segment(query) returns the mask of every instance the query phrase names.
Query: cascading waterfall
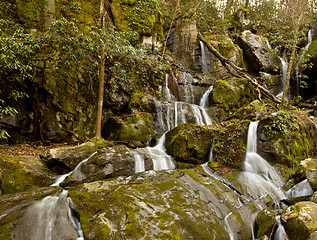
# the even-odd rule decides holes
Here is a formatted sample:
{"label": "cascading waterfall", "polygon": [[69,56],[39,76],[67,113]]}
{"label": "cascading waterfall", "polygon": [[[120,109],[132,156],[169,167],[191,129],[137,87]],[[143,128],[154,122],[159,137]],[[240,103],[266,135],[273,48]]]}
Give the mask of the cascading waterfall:
{"label": "cascading waterfall", "polygon": [[278,56],[281,62],[282,68],[282,75],[280,79],[281,79],[280,82],[280,88],[279,93],[275,96],[278,98],[282,98],[285,85],[287,76],[288,66],[287,62],[282,57]]}
{"label": "cascading waterfall", "polygon": [[286,192],[289,198],[304,196],[308,196],[313,194],[314,192],[309,183],[307,179],[304,180],[294,186]]}
{"label": "cascading waterfall", "polygon": [[307,43],[302,52],[296,66],[296,73],[297,89],[297,95],[299,95],[299,81],[300,69],[300,65],[304,56],[308,50],[313,40],[313,31],[311,30],[309,30],[307,38],[308,38]]}
{"label": "cascading waterfall", "polygon": [[285,198],[285,195],[281,188],[283,184],[283,180],[282,179],[274,168],[267,161],[257,154],[257,132],[258,122],[251,122],[249,126],[247,142],[247,151],[244,163],[244,169],[240,176],[240,182],[245,186],[246,190],[250,195],[260,197],[267,195],[267,194],[271,196],[275,203],[278,204],[281,199]]}
{"label": "cascading waterfall", "polygon": [[170,90],[168,86],[168,76],[170,75],[166,74],[165,77],[165,100],[167,101],[171,101],[172,99],[172,95]]}
{"label": "cascading waterfall", "polygon": [[201,58],[202,69],[201,69],[203,73],[208,73],[207,59],[205,47],[204,43],[201,40],[200,42]]}
{"label": "cascading waterfall", "polygon": [[91,157],[95,155],[98,152],[95,152],[93,153],[87,158],[83,160],[76,166],[74,170],[66,174],[62,175],[61,176],[57,178],[56,182],[51,185],[52,186],[59,186],[66,178],[67,177],[70,175],[80,167],[83,163],[88,161]]}
{"label": "cascading waterfall", "polygon": [[[135,173],[145,171],[144,160],[145,162],[145,156],[149,156],[152,160],[154,170],[159,170],[174,169],[175,165],[173,164],[172,157],[166,153],[166,149],[164,145],[165,141],[165,133],[181,124],[186,123],[194,123],[202,125],[211,125],[212,121],[205,108],[205,106],[200,106],[193,104],[175,101],[174,104],[170,102],[163,105],[159,105],[159,112],[157,121],[162,124],[163,123],[167,123],[163,126],[165,131],[165,132],[160,138],[157,143],[155,147],[149,147],[138,149],[132,151],[134,155],[135,163]],[[208,101],[208,95],[213,90],[211,86],[205,93],[202,98],[200,102],[203,103]]]}
{"label": "cascading waterfall", "polygon": [[203,94],[202,98],[201,98],[199,106],[204,107],[209,107],[209,95],[213,89],[213,86],[210,86],[207,91]]}

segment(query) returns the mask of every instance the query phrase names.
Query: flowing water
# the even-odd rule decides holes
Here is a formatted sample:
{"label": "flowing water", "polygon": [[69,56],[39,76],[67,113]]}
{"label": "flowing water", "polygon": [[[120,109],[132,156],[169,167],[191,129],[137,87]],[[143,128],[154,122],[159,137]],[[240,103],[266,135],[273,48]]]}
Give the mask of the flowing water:
{"label": "flowing water", "polygon": [[313,40],[313,34],[312,30],[309,30],[307,38],[307,43],[302,52],[297,63],[296,68],[296,73],[297,89],[297,95],[299,95],[299,88],[300,82],[299,78],[300,72],[300,65],[302,62],[303,58],[308,50]]}
{"label": "flowing water", "polygon": [[201,58],[202,69],[201,69],[203,73],[208,73],[208,69],[207,60],[206,52],[205,48],[206,48],[203,42],[201,40],[200,42]]}
{"label": "flowing water", "polygon": [[288,66],[287,62],[284,59],[284,58],[278,56],[281,62],[282,67],[281,71],[282,69],[282,75],[280,79],[280,84],[279,93],[275,96],[278,98],[282,98],[285,85],[287,76]]}

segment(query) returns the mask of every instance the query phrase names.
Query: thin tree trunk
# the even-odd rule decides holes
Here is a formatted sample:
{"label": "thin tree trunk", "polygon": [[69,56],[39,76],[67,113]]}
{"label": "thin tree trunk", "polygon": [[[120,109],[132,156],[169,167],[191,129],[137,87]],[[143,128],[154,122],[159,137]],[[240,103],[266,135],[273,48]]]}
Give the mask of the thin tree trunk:
{"label": "thin tree trunk", "polygon": [[99,83],[98,104],[97,112],[96,127],[96,139],[101,139],[101,129],[102,113],[103,107],[104,89],[104,85],[105,65],[105,48],[103,38],[104,38],[105,30],[105,7],[104,0],[101,0],[100,11],[101,19],[102,35],[101,33],[100,48],[101,46],[100,54],[99,79]]}

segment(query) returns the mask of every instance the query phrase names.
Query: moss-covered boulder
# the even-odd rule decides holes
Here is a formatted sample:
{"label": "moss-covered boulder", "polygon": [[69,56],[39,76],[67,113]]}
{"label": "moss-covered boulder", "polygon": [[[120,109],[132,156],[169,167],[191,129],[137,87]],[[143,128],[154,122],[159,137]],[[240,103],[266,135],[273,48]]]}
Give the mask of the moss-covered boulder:
{"label": "moss-covered boulder", "polygon": [[146,172],[126,178],[118,178],[106,181],[87,183],[70,189],[69,193],[76,206],[76,210],[80,216],[81,224],[85,239],[139,239],[143,237],[151,239],[229,239],[229,233],[237,239],[251,239],[250,222],[250,216],[255,210],[253,202],[241,206],[239,195],[218,181],[206,175],[206,173],[199,167],[195,169],[185,170],[152,171]]}
{"label": "moss-covered boulder", "polygon": [[154,37],[153,41],[157,40],[162,40],[163,34],[163,25],[162,25],[158,2],[155,0],[147,0],[143,1],[139,0],[112,0],[111,5],[112,13],[114,21],[115,26],[120,30],[125,30],[129,29],[137,33],[135,40],[139,41],[143,41],[143,36],[150,36]]}
{"label": "moss-covered boulder", "polygon": [[269,110],[270,109],[258,100],[255,100],[245,107],[240,108],[232,117],[233,118],[239,119],[241,120],[246,119],[253,120],[258,118],[266,114]]}
{"label": "moss-covered boulder", "polygon": [[314,191],[317,191],[317,159],[313,159],[309,158],[301,162],[300,165],[304,168],[306,177],[310,185]]}
{"label": "moss-covered boulder", "polygon": [[168,153],[174,157],[178,161],[194,164],[201,164],[207,162],[211,147],[212,140],[211,133],[207,127],[202,126],[194,124],[183,124],[179,126],[166,133],[166,140],[165,145]]}
{"label": "moss-covered boulder", "polygon": [[97,153],[84,162],[69,175],[60,185],[61,186],[77,185],[84,182],[90,182],[98,180],[120,176],[127,176],[135,174],[135,160],[133,152],[128,149],[127,147],[121,145],[112,147],[99,149]]}
{"label": "moss-covered boulder", "polygon": [[300,163],[303,159],[316,157],[317,151],[317,129],[313,122],[302,112],[298,111],[280,111],[272,115],[267,115],[259,122],[258,133],[258,153],[268,161],[275,164],[278,163],[286,179],[300,170]]}
{"label": "moss-covered boulder", "polygon": [[256,94],[254,89],[245,78],[229,78],[229,79],[216,81],[213,89],[210,96],[210,103],[213,104],[212,108],[216,108],[217,114],[216,114],[218,119],[223,120],[240,108],[245,106],[249,104],[256,99]]}
{"label": "moss-covered boulder", "polygon": [[260,71],[269,72],[274,72],[277,66],[280,66],[280,62],[277,55],[273,51],[269,49],[265,40],[263,36],[253,34],[250,30],[246,30],[237,35],[237,41],[238,45],[242,48],[244,54],[244,58],[246,66],[250,71],[256,74]]}
{"label": "moss-covered boulder", "polygon": [[149,139],[150,139],[154,132],[152,125],[153,116],[149,113],[143,112],[135,112],[127,116],[121,118],[116,116],[109,118],[104,125],[102,132],[102,136],[107,139],[120,142],[125,144],[131,147],[139,147],[146,146]]}
{"label": "moss-covered boulder", "polygon": [[265,209],[259,212],[256,219],[256,223],[258,228],[257,234],[257,238],[260,238],[265,235],[268,236],[274,236],[274,234],[278,226],[277,219],[276,221],[275,215],[273,210]]}
{"label": "moss-covered boulder", "polygon": [[311,196],[310,201],[315,202],[317,205],[317,192],[316,192]]}
{"label": "moss-covered boulder", "polygon": [[300,202],[285,209],[281,217],[282,226],[283,225],[290,240],[307,240],[311,233],[317,230],[317,203],[306,201],[308,202]]}
{"label": "moss-covered boulder", "polygon": [[4,194],[20,192],[36,187],[42,187],[50,185],[54,182],[54,177],[49,169],[44,164],[39,157],[31,156],[22,156],[0,155],[0,194]]}

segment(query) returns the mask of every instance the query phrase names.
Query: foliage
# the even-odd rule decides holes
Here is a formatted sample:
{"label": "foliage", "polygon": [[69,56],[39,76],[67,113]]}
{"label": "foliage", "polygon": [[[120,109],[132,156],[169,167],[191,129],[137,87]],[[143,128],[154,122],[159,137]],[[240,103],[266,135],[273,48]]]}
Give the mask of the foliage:
{"label": "foliage", "polygon": [[[18,24],[15,23],[10,20],[0,19],[0,118],[17,113],[15,105],[20,98],[27,96],[24,90],[26,88],[25,83],[32,81],[34,81],[38,72],[37,64],[39,56],[37,54],[41,47],[41,43],[30,34],[25,32],[23,28]],[[0,129],[0,138],[5,138],[9,135],[2,129]]]}
{"label": "foliage", "polygon": [[285,111],[278,111],[275,116],[266,115],[263,119],[270,119],[270,124],[265,125],[264,127],[267,134],[272,138],[276,136],[282,135],[287,136],[291,131],[295,131],[299,130],[299,126],[297,122],[295,117],[289,112]]}

